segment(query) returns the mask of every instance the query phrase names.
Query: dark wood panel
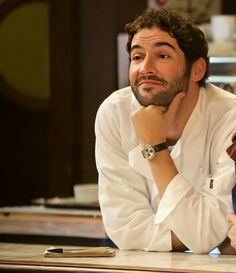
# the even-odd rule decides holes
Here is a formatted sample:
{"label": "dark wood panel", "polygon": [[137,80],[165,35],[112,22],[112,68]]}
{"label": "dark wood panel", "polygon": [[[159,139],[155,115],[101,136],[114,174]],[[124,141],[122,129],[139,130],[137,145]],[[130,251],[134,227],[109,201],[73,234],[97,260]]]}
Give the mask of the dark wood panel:
{"label": "dark wood panel", "polygon": [[0,205],[23,204],[28,203],[31,198],[45,195],[48,181],[47,172],[48,174],[48,154],[49,150],[47,137],[48,133],[48,113],[36,112],[31,112],[10,104],[0,97],[0,122],[1,126],[0,143],[0,148],[1,152],[0,159]]}
{"label": "dark wood panel", "polygon": [[51,11],[50,16],[50,33],[51,45],[50,43],[51,55],[50,61],[51,67],[51,96],[49,144],[50,142],[50,182],[48,186],[48,191],[49,195],[64,196],[72,195],[72,190],[74,178],[75,161],[79,160],[75,152],[75,142],[80,140],[76,139],[75,127],[80,125],[80,116],[74,113],[77,106],[77,94],[81,90],[75,90],[75,80],[74,73],[76,70],[75,56],[76,40],[75,21],[76,1],[72,0],[50,0]]}
{"label": "dark wood panel", "polygon": [[232,0],[230,0],[226,1],[222,0],[222,14],[235,14],[236,16],[236,2]]}

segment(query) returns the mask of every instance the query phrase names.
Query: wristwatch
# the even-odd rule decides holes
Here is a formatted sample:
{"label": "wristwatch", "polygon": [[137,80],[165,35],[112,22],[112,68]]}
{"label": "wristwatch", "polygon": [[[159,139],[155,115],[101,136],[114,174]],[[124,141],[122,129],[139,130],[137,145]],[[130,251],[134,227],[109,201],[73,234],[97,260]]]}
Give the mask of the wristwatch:
{"label": "wristwatch", "polygon": [[168,149],[168,143],[166,142],[161,143],[156,145],[152,145],[154,146],[148,144],[144,146],[143,150],[142,151],[143,157],[149,160],[153,159],[156,155],[159,152],[163,150]]}

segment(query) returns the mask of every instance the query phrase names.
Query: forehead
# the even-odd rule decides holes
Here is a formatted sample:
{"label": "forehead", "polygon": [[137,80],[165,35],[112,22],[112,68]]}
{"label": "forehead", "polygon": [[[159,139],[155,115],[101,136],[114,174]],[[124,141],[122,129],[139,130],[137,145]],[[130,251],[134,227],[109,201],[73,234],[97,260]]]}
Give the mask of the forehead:
{"label": "forehead", "polygon": [[135,34],[132,40],[131,47],[136,46],[134,45],[145,46],[153,46],[157,43],[167,43],[169,44],[178,51],[182,51],[181,50],[178,45],[177,40],[169,35],[169,33],[158,28],[146,28],[141,30]]}

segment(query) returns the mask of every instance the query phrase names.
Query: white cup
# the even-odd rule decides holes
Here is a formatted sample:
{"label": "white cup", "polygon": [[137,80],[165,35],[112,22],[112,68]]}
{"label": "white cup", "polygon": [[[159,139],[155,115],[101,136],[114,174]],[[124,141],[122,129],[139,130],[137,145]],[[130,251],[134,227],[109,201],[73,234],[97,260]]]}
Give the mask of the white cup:
{"label": "white cup", "polygon": [[73,186],[75,201],[77,202],[87,204],[92,204],[90,203],[97,204],[98,202],[98,184],[92,183],[89,183],[85,184],[77,184]]}
{"label": "white cup", "polygon": [[213,15],[211,18],[211,24],[212,38],[214,42],[223,41],[233,41],[234,31],[235,33],[236,27],[236,16],[234,15]]}

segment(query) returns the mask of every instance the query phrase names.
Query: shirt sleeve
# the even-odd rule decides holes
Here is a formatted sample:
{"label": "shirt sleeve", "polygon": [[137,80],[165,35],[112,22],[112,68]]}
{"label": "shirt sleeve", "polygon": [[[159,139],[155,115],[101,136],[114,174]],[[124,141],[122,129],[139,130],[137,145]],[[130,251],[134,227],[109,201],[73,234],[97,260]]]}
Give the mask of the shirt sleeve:
{"label": "shirt sleeve", "polygon": [[97,114],[95,126],[96,140],[96,162],[99,175],[99,200],[105,229],[108,235],[111,239],[120,249],[127,250],[169,251],[172,249],[171,242],[171,232],[167,222],[155,225],[155,212],[150,203],[150,195],[145,182],[146,178],[135,172],[128,163],[128,155],[125,153],[120,140],[119,129],[119,121],[114,113],[114,107],[102,105]]}
{"label": "shirt sleeve", "polygon": [[[207,253],[219,245],[227,236],[229,225],[226,221],[226,214],[231,208],[232,198],[230,194],[230,190],[232,187],[233,176],[232,169],[229,168],[228,173],[223,176],[219,177],[216,176],[207,178],[204,187],[200,190],[198,190],[193,187],[179,174],[174,178],[168,186],[163,198],[161,199],[155,219],[155,224],[165,223],[166,219],[169,219],[169,227],[176,235],[189,249],[195,253]],[[227,188],[222,189],[222,184]],[[212,183],[215,184],[212,189]]]}

